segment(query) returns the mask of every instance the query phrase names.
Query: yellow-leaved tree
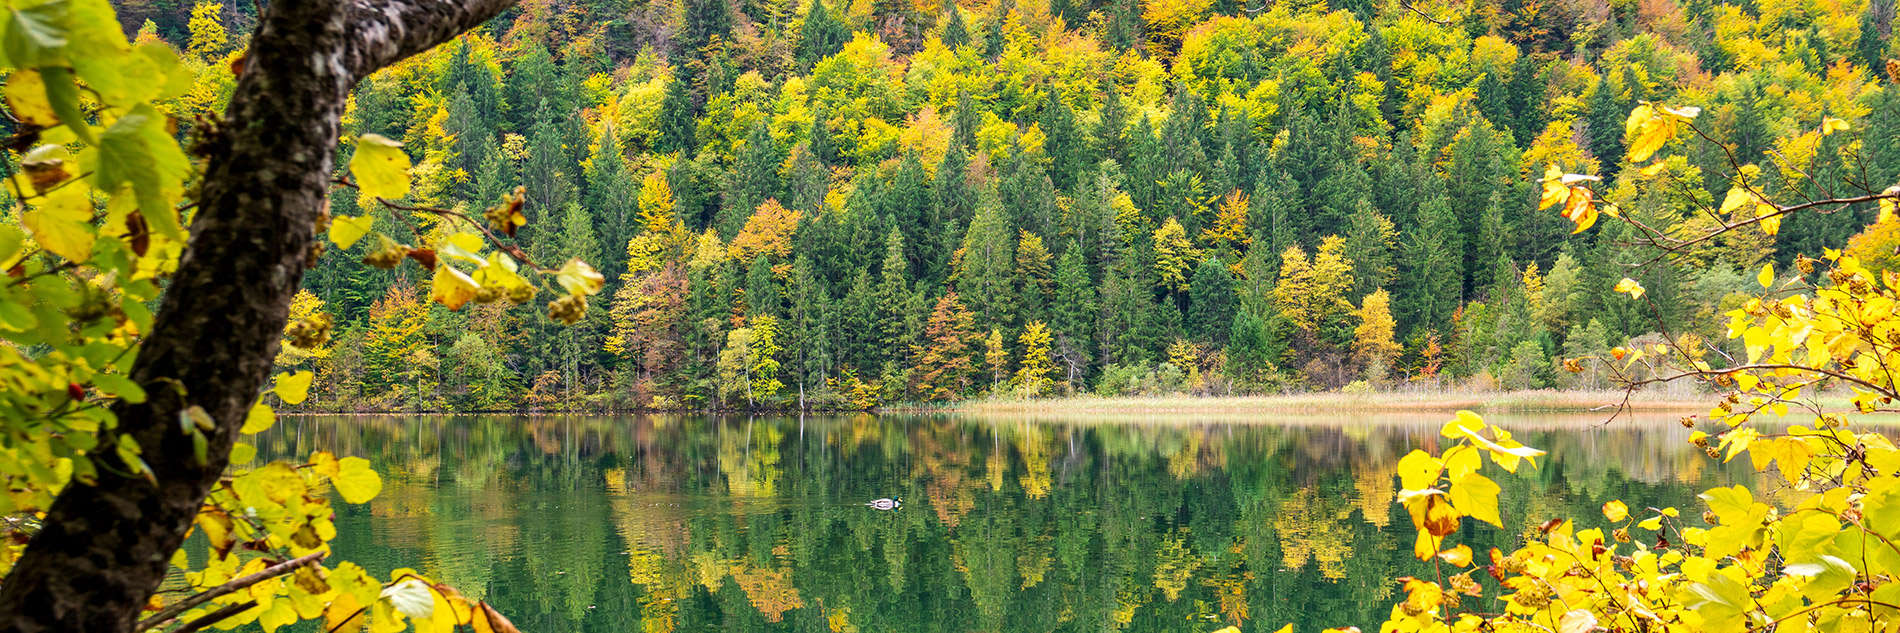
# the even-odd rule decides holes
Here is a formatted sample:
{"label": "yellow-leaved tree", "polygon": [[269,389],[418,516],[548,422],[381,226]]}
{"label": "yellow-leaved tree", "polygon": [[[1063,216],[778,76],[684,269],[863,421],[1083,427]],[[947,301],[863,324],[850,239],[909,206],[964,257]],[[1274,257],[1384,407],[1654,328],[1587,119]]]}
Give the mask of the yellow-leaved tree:
{"label": "yellow-leaved tree", "polygon": [[[1461,412],[1440,431],[1451,444],[1437,454],[1414,450],[1398,464],[1401,502],[1418,531],[1413,554],[1439,568],[1433,579],[1403,578],[1406,598],[1393,607],[1381,631],[1890,631],[1900,625],[1900,445],[1856,422],[1864,415],[1899,411],[1900,386],[1891,370],[1900,365],[1900,272],[1868,269],[1857,257],[1829,248],[1818,257],[1800,256],[1792,272],[1761,266],[1755,295],[1728,313],[1728,336],[1741,341],[1743,353],[1733,358],[1665,332],[1658,342],[1565,361],[1571,371],[1599,362],[1627,389],[1678,380],[1700,381],[1722,394],[1704,421],[1685,416],[1691,441],[1715,460],[1738,459],[1784,483],[1794,494],[1734,485],[1701,493],[1702,509],[1632,508],[1618,499],[1604,501],[1601,516],[1504,518],[1499,514],[1493,469],[1516,473],[1542,455],[1469,412]],[[1544,178],[1544,207],[1558,207],[1582,232],[1606,215],[1633,225],[1659,258],[1683,253],[1728,231],[1759,229],[1773,235],[1786,214],[1874,205],[1882,222],[1893,222],[1900,186],[1864,185],[1853,195],[1779,203],[1745,176],[1755,170],[1730,160],[1732,185],[1713,228],[1693,235],[1654,229],[1612,208],[1598,208],[1593,177],[1549,169]],[[1643,104],[1628,118],[1629,158],[1639,172],[1665,163],[1658,153],[1682,137],[1709,138],[1696,124],[1697,109]],[[1453,540],[1467,519],[1503,526],[1536,525],[1516,549],[1479,552]],[[1629,301],[1655,301],[1637,282],[1626,278],[1615,287]],[[1817,395],[1826,391],[1851,394],[1849,411],[1833,411]],[[1808,134],[1825,136],[1845,129],[1840,121],[1823,117]]]}

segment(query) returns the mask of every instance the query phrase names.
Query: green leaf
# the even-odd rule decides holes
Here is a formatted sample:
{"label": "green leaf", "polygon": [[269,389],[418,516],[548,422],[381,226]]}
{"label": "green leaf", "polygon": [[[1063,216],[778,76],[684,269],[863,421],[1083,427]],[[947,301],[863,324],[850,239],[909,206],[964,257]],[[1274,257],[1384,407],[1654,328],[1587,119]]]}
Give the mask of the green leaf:
{"label": "green leaf", "polygon": [[150,99],[161,100],[178,98],[189,92],[193,85],[195,78],[194,74],[180,63],[176,52],[168,45],[158,41],[148,41],[135,46],[134,51],[149,64],[152,76],[164,78],[163,83],[153,82],[158,84],[158,91]]}
{"label": "green leaf", "polygon": [[248,412],[240,432],[244,434],[252,434],[264,431],[271,427],[277,419],[273,409],[267,405],[260,402],[255,404]]}
{"label": "green leaf", "polygon": [[370,466],[368,460],[358,457],[346,457],[338,461],[339,473],[332,478],[333,485],[346,502],[354,504],[366,503],[375,497],[380,493],[383,483],[380,477]]}
{"label": "green leaf", "polygon": [[63,124],[79,138],[88,143],[97,142],[85,113],[80,109],[78,89],[72,73],[69,69],[57,67],[44,67],[42,73],[48,103]]}
{"label": "green leaf", "polygon": [[399,199],[407,195],[410,188],[409,170],[411,165],[409,156],[401,149],[401,143],[374,133],[361,135],[356,144],[356,149],[349,166],[364,200],[373,200],[377,198]]}
{"label": "green leaf", "polygon": [[11,268],[22,251],[26,235],[21,229],[12,224],[0,224],[0,269]]}
{"label": "green leaf", "polygon": [[46,2],[32,7],[10,11],[4,30],[0,35],[7,58],[15,67],[26,68],[60,65],[65,63],[65,48],[67,44],[67,31],[66,26],[68,4],[64,2]]}
{"label": "green leaf", "polygon": [[374,223],[374,216],[365,215],[363,216],[338,216],[332,219],[328,233],[330,240],[342,249],[349,249],[358,241],[372,230]]}
{"label": "green leaf", "polygon": [[131,185],[143,217],[155,232],[173,238],[183,238],[175,203],[183,194],[183,180],[190,168],[188,159],[167,130],[164,116],[145,103],[134,108],[100,135],[96,163],[90,167],[95,171],[96,187],[116,194],[122,186]]}
{"label": "green leaf", "polygon": [[309,371],[299,371],[290,373],[281,374],[276,377],[273,393],[277,394],[281,400],[287,404],[295,405],[304,402],[307,398],[309,387],[314,377],[313,373]]}
{"label": "green leaf", "polygon": [[140,403],[146,400],[146,392],[137,383],[122,375],[116,374],[95,374],[92,379],[93,385],[105,393],[116,397],[130,403]]}

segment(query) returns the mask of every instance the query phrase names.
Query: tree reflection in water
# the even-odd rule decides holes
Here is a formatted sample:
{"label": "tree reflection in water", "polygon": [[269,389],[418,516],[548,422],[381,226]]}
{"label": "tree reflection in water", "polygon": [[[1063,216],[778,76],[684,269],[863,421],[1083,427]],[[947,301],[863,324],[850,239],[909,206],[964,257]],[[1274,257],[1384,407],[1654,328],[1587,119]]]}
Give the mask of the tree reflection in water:
{"label": "tree reflection in water", "polygon": [[[369,507],[339,506],[337,549],[351,560],[388,567],[421,561],[424,571],[497,605],[527,631],[594,631],[1208,631],[1230,623],[1271,630],[1282,624],[1371,627],[1385,618],[1397,576],[1431,573],[1410,556],[1410,522],[1393,520],[1394,463],[1412,448],[1436,449],[1439,416],[1386,420],[1288,420],[1281,424],[1074,425],[932,417],[781,418],[513,416],[288,417],[258,440],[265,455],[301,455],[317,448],[371,458],[388,483]],[[1592,499],[1621,498],[1633,506],[1691,506],[1696,492],[1748,475],[1702,457],[1673,423],[1621,422],[1601,430],[1592,419],[1491,415],[1528,444],[1552,451],[1537,470],[1502,479],[1506,524],[1527,528],[1550,516],[1595,516]],[[1515,539],[1516,533],[1473,527],[1460,540],[1479,547]],[[872,511],[865,500],[902,496],[900,511]]]}

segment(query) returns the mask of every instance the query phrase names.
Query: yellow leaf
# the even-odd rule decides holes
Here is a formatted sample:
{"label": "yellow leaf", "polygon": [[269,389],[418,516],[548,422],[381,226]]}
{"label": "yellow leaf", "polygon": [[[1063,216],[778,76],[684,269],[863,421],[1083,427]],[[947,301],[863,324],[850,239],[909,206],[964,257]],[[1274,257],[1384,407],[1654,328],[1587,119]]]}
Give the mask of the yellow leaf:
{"label": "yellow leaf", "polygon": [[1402,488],[1406,490],[1422,490],[1432,487],[1443,467],[1443,463],[1424,451],[1415,449],[1400,460],[1395,468],[1401,479]]}
{"label": "yellow leaf", "polygon": [[1587,609],[1576,609],[1565,613],[1560,619],[1558,633],[1589,633],[1597,627],[1598,619]]}
{"label": "yellow leaf", "polygon": [[367,460],[359,457],[346,457],[338,461],[338,474],[332,477],[333,485],[346,502],[354,504],[366,503],[375,497],[380,493],[383,483],[380,477],[371,467]]}
{"label": "yellow leaf", "polygon": [[1741,187],[1734,187],[1727,192],[1720,207],[1719,212],[1724,215],[1729,215],[1740,209],[1745,205],[1753,201],[1753,195]]}
{"label": "yellow leaf", "polygon": [[1441,436],[1456,439],[1484,430],[1487,426],[1480,415],[1468,410],[1458,410],[1453,419],[1445,423],[1441,428]]}
{"label": "yellow leaf", "polygon": [[6,101],[16,118],[23,122],[44,127],[52,127],[58,125],[58,119],[48,99],[43,78],[37,70],[25,69],[14,71],[0,87]]}
{"label": "yellow leaf", "polygon": [[1656,530],[1660,529],[1663,516],[1659,515],[1644,520],[1636,524],[1640,527],[1647,530]]}
{"label": "yellow leaf", "polygon": [[472,278],[451,266],[442,263],[436,267],[432,282],[430,299],[452,310],[457,310],[475,297],[479,286]]}
{"label": "yellow leaf", "polygon": [[1619,500],[1613,500],[1603,504],[1602,511],[1605,517],[1612,522],[1620,522],[1626,519],[1628,515],[1628,506]]}
{"label": "yellow leaf", "polygon": [[1473,554],[1471,549],[1467,545],[1461,544],[1454,547],[1437,553],[1438,557],[1446,562],[1462,568],[1471,565]]}
{"label": "yellow leaf", "polygon": [[255,477],[259,487],[271,501],[281,503],[293,497],[302,495],[306,490],[303,478],[289,466],[281,462],[273,462],[253,472],[250,476]]}
{"label": "yellow leaf", "polygon": [[[1626,121],[1625,128],[1625,135],[1630,136],[1636,135],[1645,123],[1657,116],[1655,110],[1650,103],[1642,103],[1632,110]],[[1599,90],[1605,88],[1599,86]]]}
{"label": "yellow leaf", "polygon": [[256,453],[255,446],[248,443],[238,442],[233,445],[229,460],[230,464],[235,465],[244,465],[249,463],[255,459]]}
{"label": "yellow leaf", "polygon": [[1502,527],[1497,498],[1502,489],[1493,481],[1477,473],[1471,473],[1453,482],[1449,495],[1453,506],[1461,513],[1476,519]]}
{"label": "yellow leaf", "polygon": [[365,215],[363,216],[339,216],[332,219],[328,233],[330,240],[342,249],[348,249],[373,228],[374,216]]}
{"label": "yellow leaf", "polygon": [[1763,203],[1757,203],[1757,215],[1760,219],[1759,224],[1763,232],[1771,237],[1778,233],[1782,218],[1780,210],[1771,204]]}
{"label": "yellow leaf", "polygon": [[356,151],[349,166],[359,188],[361,197],[366,200],[373,200],[377,198],[398,199],[406,196],[410,188],[410,159],[401,147],[401,143],[380,135],[371,133],[361,135],[356,144]]}
{"label": "yellow leaf", "polygon": [[339,460],[331,453],[326,451],[318,451],[310,457],[310,466],[313,471],[327,478],[335,478],[340,472]]}
{"label": "yellow leaf", "polygon": [[1772,263],[1764,264],[1757,276],[1756,280],[1763,288],[1767,288],[1771,286],[1775,278]]}
{"label": "yellow leaf", "polygon": [[314,377],[313,373],[309,371],[299,371],[277,375],[273,391],[284,403],[294,405],[303,403],[307,398],[310,385]]}
{"label": "yellow leaf", "polygon": [[1629,294],[1632,299],[1640,299],[1646,290],[1639,283],[1632,279],[1628,278],[1624,278],[1616,283],[1613,289],[1615,292]]}
{"label": "yellow leaf", "polygon": [[1642,168],[1639,172],[1643,177],[1653,177],[1663,172],[1667,165],[1666,161],[1658,161]]}
{"label": "yellow leaf", "polygon": [[35,200],[32,208],[23,213],[21,221],[31,232],[33,237],[44,249],[74,262],[89,261],[96,236],[96,229],[92,223],[93,207],[89,194],[89,188],[76,183],[55,190]]}
{"label": "yellow leaf", "polygon": [[1568,187],[1562,182],[1562,171],[1554,164],[1549,164],[1541,180],[1542,188],[1539,205],[1540,210],[1545,209],[1565,201],[1569,193]]}
{"label": "yellow leaf", "polygon": [[1845,131],[1850,129],[1849,123],[1841,119],[1833,117],[1823,117],[1821,128],[1820,130],[1822,135],[1830,135],[1836,131]]}
{"label": "yellow leaf", "polygon": [[[276,416],[272,408],[265,404],[258,402],[250,409],[240,430],[244,434],[254,434],[268,429],[275,423]],[[282,380],[280,377],[280,385]]]}
{"label": "yellow leaf", "polygon": [[604,285],[604,277],[584,261],[577,258],[568,261],[560,270],[557,275],[557,282],[571,295],[593,295],[598,293]]}

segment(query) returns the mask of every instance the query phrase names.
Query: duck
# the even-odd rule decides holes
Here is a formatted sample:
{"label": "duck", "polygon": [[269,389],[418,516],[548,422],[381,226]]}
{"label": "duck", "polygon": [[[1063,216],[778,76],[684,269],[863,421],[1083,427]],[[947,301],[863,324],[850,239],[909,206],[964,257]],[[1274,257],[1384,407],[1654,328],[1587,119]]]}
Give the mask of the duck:
{"label": "duck", "polygon": [[881,498],[864,504],[868,507],[878,510],[894,510],[900,508],[902,504],[901,497],[896,498]]}

